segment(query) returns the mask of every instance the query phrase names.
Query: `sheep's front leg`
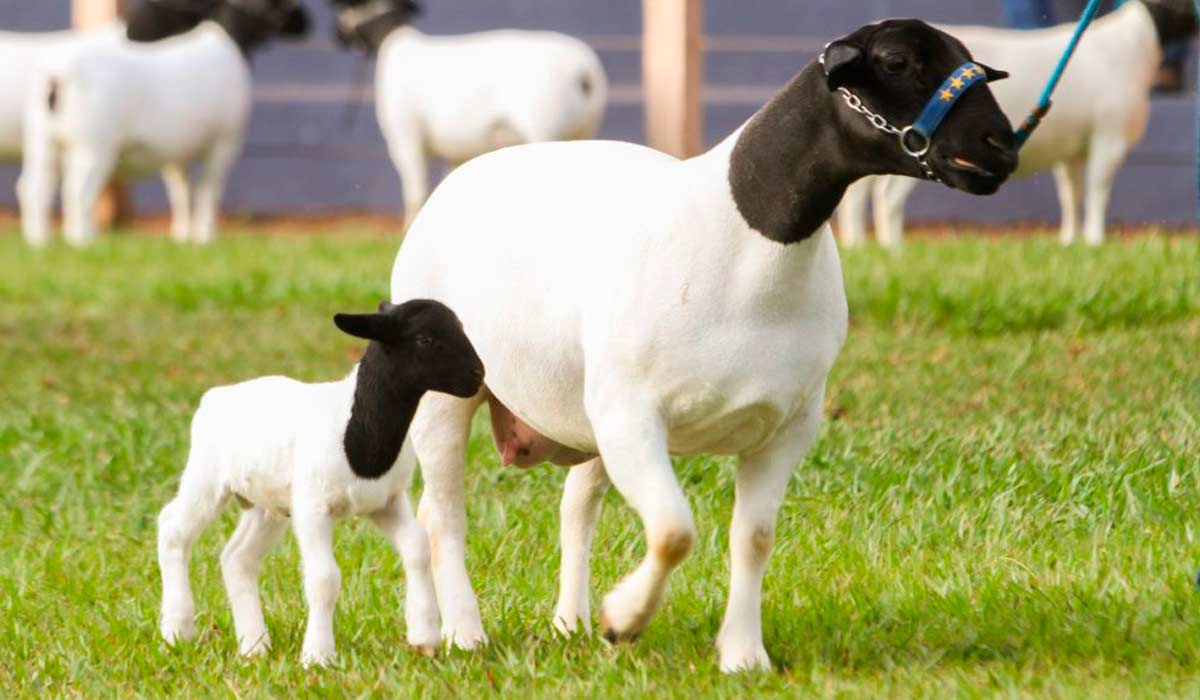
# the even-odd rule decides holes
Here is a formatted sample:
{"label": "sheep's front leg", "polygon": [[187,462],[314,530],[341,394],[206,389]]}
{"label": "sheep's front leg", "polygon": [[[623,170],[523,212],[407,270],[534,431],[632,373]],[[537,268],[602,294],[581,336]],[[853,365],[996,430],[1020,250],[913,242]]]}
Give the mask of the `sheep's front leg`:
{"label": "sheep's front leg", "polygon": [[862,244],[866,238],[866,233],[867,210],[873,177],[867,177],[854,182],[847,188],[837,209],[837,233],[842,246],[854,246]]}
{"label": "sheep's front leg", "polygon": [[408,643],[421,653],[430,656],[434,654],[441,640],[438,609],[430,567],[429,545],[426,533],[413,516],[406,492],[399,493],[385,509],[373,515],[372,519],[401,555],[404,569],[406,589],[405,612]]}
{"label": "sheep's front leg", "polygon": [[409,228],[429,195],[430,183],[429,162],[420,126],[415,120],[407,119],[403,122],[385,130],[386,140],[390,156],[401,178],[404,208],[404,223],[405,229]]}
{"label": "sheep's front leg", "polygon": [[1125,158],[1127,149],[1123,133],[1119,132],[1111,133],[1100,131],[1093,135],[1089,148],[1089,152],[1085,175],[1086,189],[1083,232],[1084,242],[1090,246],[1098,246],[1104,242],[1107,207],[1116,173]]}
{"label": "sheep's front leg", "polygon": [[818,431],[825,392],[822,386],[809,404],[808,410],[758,452],[741,456],[735,479],[735,504],[730,531],[731,584],[725,616],[717,641],[721,670],[727,672],[771,668],[762,640],[761,605],[763,579],[773,544],[777,514],[790,476],[806,454]]}
{"label": "sheep's front leg", "polygon": [[46,132],[45,118],[41,116],[36,127],[27,122],[22,167],[17,186],[17,194],[21,212],[22,232],[27,243],[34,247],[43,247],[50,242],[50,221],[57,183],[57,146]]}
{"label": "sheep's front leg", "polygon": [[333,622],[335,606],[340,592],[341,577],[333,552],[333,519],[320,507],[293,508],[294,529],[301,554],[306,599],[308,607],[308,620],[302,650],[302,661],[306,666],[323,665],[331,661],[335,654],[335,643]]}
{"label": "sheep's front leg", "polygon": [[467,573],[465,557],[466,518],[463,488],[467,443],[472,417],[486,396],[483,392],[467,400],[432,392],[424,397],[412,425],[411,434],[424,478],[424,488],[418,510],[418,518],[428,531],[432,569],[442,621],[442,639],[462,649],[472,649],[486,641],[478,603]]}
{"label": "sheep's front leg", "polygon": [[640,634],[662,603],[669,574],[690,554],[696,540],[696,532],[690,507],[675,476],[668,451],[666,426],[658,412],[649,408],[638,409],[610,394],[611,390],[604,388],[589,394],[585,400],[607,474],[618,491],[641,517],[647,541],[647,553],[640,565],[626,577],[604,598],[600,615],[601,632],[610,642],[631,641]]}
{"label": "sheep's front leg", "polygon": [[603,502],[603,498],[610,485],[602,459],[595,458],[585,463],[574,466],[567,473],[560,508],[560,538],[561,548],[560,589],[553,621],[554,628],[565,635],[574,634],[581,626],[584,631],[591,632],[589,593],[589,559],[592,540]]}
{"label": "sheep's front leg", "polygon": [[112,173],[115,163],[115,154],[88,147],[73,147],[66,157],[63,196],[64,238],[70,244],[76,246],[88,245],[94,241],[96,236],[95,207],[102,189]]}
{"label": "sheep's front leg", "polygon": [[244,512],[238,525],[223,551],[221,557],[222,573],[233,615],[235,631],[241,654],[249,656],[264,652],[270,647],[270,640],[263,615],[258,585],[263,558],[281,539],[287,528],[287,520],[255,506]]}
{"label": "sheep's front leg", "polygon": [[180,164],[169,164],[163,168],[162,175],[171,212],[171,238],[178,243],[187,243],[190,233],[191,216],[190,203],[190,191],[191,187],[188,174],[185,167]]}
{"label": "sheep's front leg", "polygon": [[220,204],[228,174],[240,151],[243,136],[239,134],[234,137],[223,138],[212,147],[207,156],[196,187],[196,198],[192,231],[192,242],[204,244],[210,243],[215,237]]}

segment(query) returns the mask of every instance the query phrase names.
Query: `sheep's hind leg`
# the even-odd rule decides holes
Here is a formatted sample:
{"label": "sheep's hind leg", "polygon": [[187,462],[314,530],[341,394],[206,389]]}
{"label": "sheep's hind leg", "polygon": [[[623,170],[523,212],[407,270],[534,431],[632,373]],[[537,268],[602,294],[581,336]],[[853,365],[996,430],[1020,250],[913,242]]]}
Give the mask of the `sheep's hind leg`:
{"label": "sheep's hind leg", "polygon": [[424,397],[412,425],[411,434],[424,478],[424,488],[418,510],[418,518],[428,531],[434,581],[442,622],[441,636],[446,643],[468,650],[486,642],[477,598],[471,586],[465,563],[466,518],[463,488],[467,442],[473,416],[486,396],[484,392],[466,400],[432,392]]}
{"label": "sheep's hind leg", "polygon": [[717,641],[721,669],[725,672],[762,669],[767,671],[771,666],[762,639],[761,604],[763,579],[773,545],[776,519],[790,476],[803,458],[816,436],[822,411],[824,391],[822,387],[813,398],[806,413],[798,417],[761,451],[741,457],[735,478],[735,505],[730,530],[731,583],[725,616]]}
{"label": "sheep's hind leg", "polygon": [[244,511],[238,525],[223,551],[221,557],[222,573],[232,611],[240,653],[248,657],[263,652],[270,648],[270,639],[265,623],[258,586],[263,558],[281,539],[287,528],[287,519],[257,507]]}
{"label": "sheep's hind leg", "polygon": [[114,155],[87,148],[73,148],[66,157],[64,180],[63,208],[65,241],[74,246],[83,246],[92,243],[96,236],[95,207],[102,189],[112,173],[115,162]]}
{"label": "sheep's hind leg", "polygon": [[1062,245],[1071,245],[1077,236],[1079,227],[1079,210],[1082,191],[1082,165],[1076,162],[1061,162],[1054,166],[1053,171],[1061,213],[1061,222],[1059,240]]}
{"label": "sheep's hind leg", "polygon": [[171,164],[163,167],[162,174],[171,212],[171,225],[170,234],[172,239],[178,243],[184,243],[188,241],[191,226],[190,193],[191,186],[186,168],[179,164]]}
{"label": "sheep's hind leg", "polygon": [[424,530],[414,518],[406,493],[399,493],[385,509],[373,515],[372,519],[401,555],[404,569],[406,586],[405,615],[408,643],[422,654],[432,657],[441,641],[437,602],[432,579],[428,538]]}
{"label": "sheep's hind leg", "polygon": [[180,640],[191,640],[195,635],[193,594],[190,587],[188,570],[192,547],[199,534],[215,517],[229,496],[217,485],[200,478],[190,478],[186,470],[178,495],[162,509],[158,518],[158,556],[163,588],[160,628],[164,640],[170,645]]}
{"label": "sheep's hind leg", "polygon": [[213,146],[206,158],[195,191],[194,219],[191,232],[192,242],[202,244],[210,243],[215,237],[220,203],[229,172],[240,150],[241,138],[240,134],[235,138],[231,138],[220,141]]}
{"label": "sheep's hind leg", "polygon": [[340,592],[341,575],[333,554],[333,520],[322,508],[314,504],[302,507],[294,507],[292,513],[294,528],[301,555],[306,599],[308,607],[308,618],[302,650],[302,663],[307,666],[326,664],[332,660],[336,652],[333,622],[336,602]]}
{"label": "sheep's hind leg", "polygon": [[592,540],[605,495],[610,485],[602,460],[595,458],[587,462],[573,467],[568,471],[560,507],[560,532],[561,556],[559,596],[553,619],[553,626],[564,635],[574,634],[581,626],[586,633],[591,631],[589,595],[589,559]]}
{"label": "sheep's hind leg", "polygon": [[641,517],[647,541],[647,553],[640,565],[605,596],[600,613],[600,625],[604,637],[611,642],[631,641],[641,633],[662,603],[669,574],[690,554],[697,537],[690,506],[675,476],[668,451],[666,428],[656,410],[634,410],[624,401],[613,402],[613,397],[594,397],[588,404],[588,411],[608,476],[621,495]]}
{"label": "sheep's hind leg", "polygon": [[852,246],[861,245],[866,239],[867,210],[869,197],[874,177],[867,177],[854,182],[847,188],[837,209],[837,231],[838,237],[843,246]]}

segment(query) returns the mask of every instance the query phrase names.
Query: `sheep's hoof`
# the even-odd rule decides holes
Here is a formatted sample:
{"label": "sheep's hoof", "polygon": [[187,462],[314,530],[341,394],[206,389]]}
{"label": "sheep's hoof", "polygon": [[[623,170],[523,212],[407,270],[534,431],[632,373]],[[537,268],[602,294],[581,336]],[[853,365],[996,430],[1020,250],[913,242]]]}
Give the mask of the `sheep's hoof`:
{"label": "sheep's hoof", "polygon": [[611,624],[605,612],[601,610],[599,617],[600,630],[603,638],[611,644],[615,645],[621,643],[631,643],[637,640],[640,636],[640,631],[626,632],[621,632],[615,629]]}
{"label": "sheep's hoof", "polygon": [[437,645],[429,644],[418,644],[412,646],[413,650],[420,655],[428,658],[432,658],[436,657],[438,649],[437,650]]}

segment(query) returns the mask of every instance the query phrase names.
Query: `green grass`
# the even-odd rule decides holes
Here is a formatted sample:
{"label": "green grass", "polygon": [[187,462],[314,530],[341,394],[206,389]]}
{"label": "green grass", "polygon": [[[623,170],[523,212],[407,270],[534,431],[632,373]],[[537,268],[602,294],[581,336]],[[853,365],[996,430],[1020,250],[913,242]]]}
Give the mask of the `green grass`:
{"label": "green grass", "polygon": [[[525,473],[500,467],[481,419],[471,444],[469,563],[492,642],[485,650],[423,659],[403,645],[402,576],[397,556],[361,522],[340,527],[337,554],[345,576],[337,620],[340,660],[337,668],[309,672],[298,665],[304,615],[296,549],[290,540],[267,562],[262,589],[275,647],[266,659],[238,659],[216,559],[235,514],[231,513],[203,537],[192,567],[201,634],[195,644],[167,650],[156,635],[155,513],[172,493],[185,456],[188,418],[203,388],[271,372],[324,380],[346,371],[359,345],[328,322],[335,310],[368,308],[385,294],[396,239],[228,237],[209,249],[179,248],[161,240],[110,237],[91,250],[26,251],[14,235],[0,244],[0,696],[293,696],[451,697],[518,693],[528,697],[834,695],[858,696],[1041,695],[1074,697],[1200,695],[1200,594],[1191,581],[1200,562],[1197,521],[1200,510],[1200,247],[1194,239],[1140,238],[1095,250],[1062,250],[1049,239],[911,241],[899,255],[868,248],[843,255],[853,320],[849,340],[832,376],[823,435],[789,486],[765,593],[763,628],[777,672],[730,677],[718,674],[713,647],[727,589],[726,539],[732,492],[730,460],[693,457],[677,464],[702,532],[697,551],[674,577],[667,604],[638,643],[614,649],[594,638],[558,639],[550,629],[557,573],[557,499],[564,471],[546,466]],[[618,496],[610,494],[595,547],[593,601],[634,565],[642,550],[640,529]]]}

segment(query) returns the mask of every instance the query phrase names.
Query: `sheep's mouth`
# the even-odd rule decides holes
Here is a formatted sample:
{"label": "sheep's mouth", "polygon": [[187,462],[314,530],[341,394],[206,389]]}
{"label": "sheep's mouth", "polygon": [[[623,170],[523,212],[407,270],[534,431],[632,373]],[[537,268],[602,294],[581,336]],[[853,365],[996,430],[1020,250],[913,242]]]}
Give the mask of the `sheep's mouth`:
{"label": "sheep's mouth", "polygon": [[948,166],[957,170],[988,178],[996,178],[1000,175],[979,165],[974,162],[961,157],[954,157],[948,160]]}

